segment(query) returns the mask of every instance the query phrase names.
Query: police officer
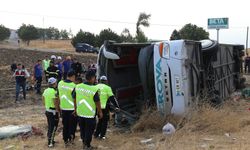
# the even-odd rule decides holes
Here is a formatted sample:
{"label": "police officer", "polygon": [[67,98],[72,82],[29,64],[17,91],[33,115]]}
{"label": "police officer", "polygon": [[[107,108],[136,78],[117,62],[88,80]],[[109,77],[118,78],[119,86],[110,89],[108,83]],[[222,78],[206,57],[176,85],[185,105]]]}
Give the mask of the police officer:
{"label": "police officer", "polygon": [[47,118],[48,128],[47,136],[48,138],[48,147],[50,148],[54,147],[55,141],[54,142],[55,132],[56,132],[59,120],[59,116],[58,111],[59,113],[58,101],[56,88],[57,86],[57,81],[54,77],[48,79],[49,86],[44,92],[42,97],[44,105],[45,105],[46,111],[45,113]]}
{"label": "police officer", "polygon": [[118,110],[119,106],[118,103],[115,98],[113,93],[111,87],[107,85],[107,77],[105,76],[101,76],[100,78],[100,82],[97,86],[100,91],[100,95],[101,107],[103,114],[103,118],[98,120],[98,122],[94,136],[97,138],[98,137],[99,137],[104,140],[107,138],[105,137],[108,124],[109,118],[109,110],[110,110],[109,106],[111,102]]}
{"label": "police officer", "polygon": [[19,102],[19,97],[20,89],[22,86],[23,94],[23,99],[26,99],[26,78],[30,77],[30,75],[28,71],[24,68],[23,68],[21,64],[19,64],[18,63],[17,68],[14,73],[13,76],[14,78],[15,76],[16,82],[16,98],[15,103]]}
{"label": "police officer", "polygon": [[71,141],[72,143],[75,137],[75,133],[77,125],[77,119],[74,113],[74,100],[72,96],[72,93],[75,87],[75,73],[74,71],[70,71],[67,75],[67,79],[63,81],[63,80],[60,81],[58,85],[58,91],[60,102],[60,107],[62,116],[63,132],[63,138],[66,148]]}
{"label": "police officer", "polygon": [[96,124],[96,109],[99,115],[99,119],[101,119],[103,115],[102,113],[100,101],[98,92],[98,88],[94,85],[95,81],[96,81],[95,72],[89,70],[86,74],[86,79],[87,81],[85,83],[77,84],[73,95],[75,98],[75,110],[77,114],[80,127],[80,131],[81,137],[83,143],[84,149],[91,149],[95,148],[91,146],[92,137]]}

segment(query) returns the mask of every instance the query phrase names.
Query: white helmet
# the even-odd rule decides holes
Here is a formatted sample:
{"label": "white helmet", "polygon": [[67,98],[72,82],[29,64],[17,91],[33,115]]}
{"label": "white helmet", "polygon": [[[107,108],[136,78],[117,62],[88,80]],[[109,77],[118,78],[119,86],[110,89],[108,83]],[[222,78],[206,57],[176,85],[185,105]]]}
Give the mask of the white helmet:
{"label": "white helmet", "polygon": [[62,57],[60,56],[57,57],[58,60],[62,60]]}
{"label": "white helmet", "polygon": [[176,130],[174,126],[170,123],[167,123],[162,129],[163,134],[165,135],[169,135],[174,134]]}
{"label": "white helmet", "polygon": [[106,76],[102,76],[101,75],[100,80],[105,81],[107,81],[107,77]]}
{"label": "white helmet", "polygon": [[53,77],[52,77],[48,79],[48,83],[51,84],[53,84],[57,82],[57,79]]}
{"label": "white helmet", "polygon": [[51,59],[56,59],[56,56],[55,55],[51,55]]}

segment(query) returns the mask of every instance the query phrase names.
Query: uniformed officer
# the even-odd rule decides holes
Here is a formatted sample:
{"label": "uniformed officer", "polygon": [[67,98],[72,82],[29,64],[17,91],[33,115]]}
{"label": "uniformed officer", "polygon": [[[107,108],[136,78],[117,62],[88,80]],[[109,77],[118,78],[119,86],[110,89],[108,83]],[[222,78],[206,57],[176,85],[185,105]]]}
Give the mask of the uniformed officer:
{"label": "uniformed officer", "polygon": [[56,132],[59,120],[59,116],[58,111],[59,113],[58,102],[57,93],[56,89],[57,85],[57,81],[54,77],[48,79],[49,86],[44,92],[42,97],[46,110],[45,114],[46,114],[48,126],[48,130],[47,134],[48,140],[48,147],[50,148],[54,147],[55,141],[54,143],[55,132]]}
{"label": "uniformed officer", "polygon": [[67,75],[67,79],[65,80],[61,80],[58,85],[58,91],[60,102],[60,106],[62,118],[63,130],[63,138],[66,148],[70,142],[72,144],[75,138],[75,134],[77,125],[77,118],[74,113],[74,100],[72,96],[72,93],[76,85],[75,84],[75,73],[74,71],[70,71]]}
{"label": "uniformed officer", "polygon": [[100,91],[100,95],[101,107],[103,114],[103,118],[98,120],[98,122],[94,136],[97,138],[98,137],[99,137],[104,140],[107,138],[105,137],[108,124],[109,118],[109,112],[110,108],[109,106],[111,102],[118,110],[119,106],[118,103],[115,98],[113,93],[111,87],[107,85],[107,77],[105,76],[101,76],[100,78],[100,82],[97,86]]}
{"label": "uniformed officer", "polygon": [[95,148],[91,146],[92,137],[96,124],[96,109],[99,115],[99,119],[101,119],[103,115],[102,113],[99,95],[98,93],[98,89],[94,84],[96,80],[95,73],[96,72],[89,70],[86,74],[86,78],[87,82],[79,84],[77,84],[73,95],[75,98],[75,110],[77,114],[80,127],[80,132],[84,148],[85,149],[91,149]]}

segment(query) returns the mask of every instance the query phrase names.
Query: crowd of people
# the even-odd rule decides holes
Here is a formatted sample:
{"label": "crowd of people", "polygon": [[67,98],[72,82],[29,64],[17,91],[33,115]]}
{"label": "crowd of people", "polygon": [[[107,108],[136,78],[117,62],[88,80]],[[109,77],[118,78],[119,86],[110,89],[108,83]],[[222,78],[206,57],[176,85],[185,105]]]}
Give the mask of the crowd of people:
{"label": "crowd of people", "polygon": [[[95,149],[95,147],[91,146],[92,136],[99,139],[106,140],[106,132],[108,124],[110,111],[111,110],[119,112],[119,105],[115,98],[111,88],[108,84],[107,76],[102,76],[98,79],[96,79],[96,65],[92,63],[85,69],[85,66],[76,59],[72,59],[69,55],[64,60],[59,56],[52,55],[50,59],[46,56],[45,60],[38,60],[34,67],[33,80],[37,82],[35,88],[37,94],[42,94],[42,99],[45,106],[45,114],[47,118],[48,129],[47,133],[48,141],[48,147],[50,148],[54,147],[55,143],[54,139],[57,129],[59,121],[59,118],[62,118],[63,132],[63,140],[66,148],[67,147],[74,143],[76,129],[78,124],[80,129],[80,135],[83,145],[83,149]],[[14,76],[16,79],[16,102],[18,102],[20,89],[22,87],[24,100],[26,97],[26,79],[32,75],[20,64],[12,65],[11,68],[14,72]],[[43,78],[43,73],[48,86],[42,93],[41,86]],[[98,115],[98,123],[96,124],[96,118]]]}

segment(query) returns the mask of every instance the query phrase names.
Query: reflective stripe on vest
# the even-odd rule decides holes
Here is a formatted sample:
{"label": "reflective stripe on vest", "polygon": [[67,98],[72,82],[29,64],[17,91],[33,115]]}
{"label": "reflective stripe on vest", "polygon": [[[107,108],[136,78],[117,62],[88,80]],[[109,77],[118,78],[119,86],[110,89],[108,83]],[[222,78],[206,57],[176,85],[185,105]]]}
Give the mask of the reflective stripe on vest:
{"label": "reflective stripe on vest", "polygon": [[95,113],[95,109],[94,111],[93,109],[88,102],[84,99],[83,99],[79,101],[79,104],[80,106],[83,102],[91,112]]}
{"label": "reflective stripe on vest", "polygon": [[83,117],[90,118],[94,118],[96,114],[96,106],[94,100],[94,96],[95,94],[98,90],[96,86],[92,85],[87,85],[82,83],[77,85],[76,86],[75,91],[76,93],[77,111],[76,111],[78,116]]}
{"label": "reflective stripe on vest", "polygon": [[74,104],[73,100],[74,102],[72,95],[72,91],[74,90],[75,86],[76,85],[72,82],[70,82],[60,81],[58,85],[58,88],[60,100],[60,108],[63,110],[74,110]]}

